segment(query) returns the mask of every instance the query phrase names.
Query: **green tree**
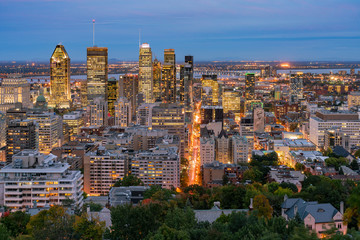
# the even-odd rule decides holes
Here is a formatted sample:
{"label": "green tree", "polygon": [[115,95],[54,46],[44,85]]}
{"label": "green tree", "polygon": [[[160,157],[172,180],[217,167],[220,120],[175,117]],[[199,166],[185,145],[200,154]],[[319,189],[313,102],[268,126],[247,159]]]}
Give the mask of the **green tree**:
{"label": "green tree", "polygon": [[120,179],[113,185],[114,187],[127,186],[142,186],[145,184],[139,178],[135,176],[130,174],[130,175],[124,177],[122,180]]}
{"label": "green tree", "polygon": [[122,205],[115,207],[111,209],[111,220],[112,222],[111,231],[107,234],[106,238],[115,239],[123,239],[132,240],[143,239],[151,232],[155,232],[163,224],[167,209],[165,205],[156,203],[151,203],[149,204],[136,206],[128,205]]}
{"label": "green tree", "polygon": [[344,214],[344,219],[346,223],[350,224],[351,223],[355,223],[360,229],[360,185],[358,185],[358,186],[354,188],[352,192],[347,201],[347,203],[349,206],[346,210]]}
{"label": "green tree", "polygon": [[173,194],[175,194],[175,192],[168,189],[163,188],[159,185],[152,185],[149,189],[144,192],[144,199],[148,199],[151,198],[152,200],[163,201],[167,201],[172,198]]}
{"label": "green tree", "polygon": [[73,225],[74,230],[74,237],[75,239],[88,240],[101,240],[103,236],[103,234],[105,230],[105,222],[101,222],[97,219],[91,218],[93,219],[89,220],[87,215],[85,214],[84,214],[80,217],[76,216],[74,226]]}
{"label": "green tree", "polygon": [[90,203],[85,203],[83,206],[83,211],[87,211],[87,207],[90,207],[90,211],[93,212],[100,212],[103,208],[104,207],[100,204],[92,202],[88,202]]}
{"label": "green tree", "polygon": [[256,215],[259,217],[263,217],[266,219],[270,219],[272,215],[273,211],[273,209],[269,203],[269,201],[263,194],[255,196],[253,203],[253,207],[256,212]]}
{"label": "green tree", "polygon": [[31,217],[29,222],[27,225],[27,230],[31,236],[35,239],[43,240],[52,239],[56,240],[59,239],[72,239],[73,231],[72,226],[74,222],[74,218],[65,212],[65,210],[62,206],[56,205],[47,210],[40,211],[39,213]]}
{"label": "green tree", "polygon": [[1,218],[0,222],[6,227],[9,233],[12,237],[15,237],[21,234],[27,234],[26,227],[30,219],[30,215],[25,213],[21,211],[18,211],[11,213],[7,216]]}
{"label": "green tree", "polygon": [[0,224],[0,240],[8,240],[10,239],[10,235],[5,225],[4,224]]}
{"label": "green tree", "polygon": [[354,159],[350,164],[350,168],[353,170],[359,170],[359,165],[356,159]]}
{"label": "green tree", "polygon": [[330,157],[325,160],[327,166],[332,167],[333,167],[338,171],[341,165],[342,166],[347,165],[348,161],[347,159],[343,157],[338,158],[332,157]]}
{"label": "green tree", "polygon": [[228,178],[227,174],[224,174],[222,178],[222,185],[224,186],[228,184],[229,182],[229,176]]}
{"label": "green tree", "polygon": [[305,170],[305,166],[304,165],[300,163],[296,163],[295,166],[295,170],[298,171],[304,171]]}

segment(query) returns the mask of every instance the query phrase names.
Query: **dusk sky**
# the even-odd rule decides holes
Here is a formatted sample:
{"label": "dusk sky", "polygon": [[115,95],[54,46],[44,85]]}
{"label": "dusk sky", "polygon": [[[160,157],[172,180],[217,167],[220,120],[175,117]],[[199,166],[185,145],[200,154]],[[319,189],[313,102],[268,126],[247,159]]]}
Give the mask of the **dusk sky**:
{"label": "dusk sky", "polygon": [[0,61],[15,60],[31,60],[48,61],[56,45],[62,43],[73,61],[86,61],[86,47],[92,46],[92,19],[96,19],[96,46],[109,47],[109,59],[115,58],[121,60],[138,60],[139,29],[141,29],[141,41],[149,43],[155,55],[162,60],[164,48],[174,48],[179,62],[188,54],[194,55],[196,61],[217,60],[280,60],[284,61],[305,60],[360,60],[360,0],[175,0],[69,0],[0,0]]}

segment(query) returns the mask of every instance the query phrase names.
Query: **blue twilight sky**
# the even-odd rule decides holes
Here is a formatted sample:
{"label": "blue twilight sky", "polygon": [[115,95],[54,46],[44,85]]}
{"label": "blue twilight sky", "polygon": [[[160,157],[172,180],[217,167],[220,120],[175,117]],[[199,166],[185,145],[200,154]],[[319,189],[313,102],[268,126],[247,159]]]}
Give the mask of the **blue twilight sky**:
{"label": "blue twilight sky", "polygon": [[0,61],[9,60],[48,60],[57,43],[63,43],[73,61],[86,61],[86,47],[92,46],[92,19],[96,19],[96,45],[109,47],[109,58],[116,58],[122,60],[137,60],[139,31],[141,29],[142,42],[149,42],[154,54],[162,60],[163,48],[174,48],[177,55],[177,61],[182,61],[184,56],[188,54],[194,55],[196,61],[218,60],[360,60],[360,0],[95,0],[0,0]]}

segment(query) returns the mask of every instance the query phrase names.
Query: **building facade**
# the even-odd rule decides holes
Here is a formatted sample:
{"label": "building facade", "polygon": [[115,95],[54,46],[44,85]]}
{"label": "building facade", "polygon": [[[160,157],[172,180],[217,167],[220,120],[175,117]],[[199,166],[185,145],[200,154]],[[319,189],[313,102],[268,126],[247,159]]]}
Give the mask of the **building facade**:
{"label": "building facade", "polygon": [[15,120],[10,120],[8,123],[6,133],[6,159],[7,163],[11,163],[13,155],[16,154],[25,149],[31,149],[35,150],[38,149],[38,126],[36,121],[30,120],[23,120],[17,119]]}
{"label": "building facade", "polygon": [[152,52],[149,44],[145,43],[140,46],[139,57],[139,92],[143,94],[144,99],[145,103],[152,103],[154,102],[153,91],[153,73],[152,56]]}
{"label": "building facade", "polygon": [[5,112],[10,108],[14,108],[16,103],[22,103],[23,108],[31,108],[32,104],[30,100],[30,85],[25,78],[21,78],[17,76],[13,76],[8,78],[3,78],[0,84],[0,111]]}
{"label": "building facade", "polygon": [[70,58],[65,49],[63,45],[57,45],[50,59],[50,97],[49,106],[59,108],[70,108],[71,103],[70,80]]}
{"label": "building facade", "polygon": [[51,154],[47,155],[42,154],[35,150],[23,150],[13,156],[12,164],[6,166],[0,170],[0,204],[15,209],[20,209],[49,206],[54,205],[61,205],[69,199],[73,200],[76,208],[80,209],[83,204],[83,183],[81,171],[73,171],[69,170],[69,164],[65,163],[57,162],[57,157]]}
{"label": "building facade", "polygon": [[107,90],[108,80],[108,49],[105,47],[88,47],[87,50],[87,95],[88,93],[87,99],[89,103],[92,103],[96,98],[101,97],[106,101],[108,96]]}

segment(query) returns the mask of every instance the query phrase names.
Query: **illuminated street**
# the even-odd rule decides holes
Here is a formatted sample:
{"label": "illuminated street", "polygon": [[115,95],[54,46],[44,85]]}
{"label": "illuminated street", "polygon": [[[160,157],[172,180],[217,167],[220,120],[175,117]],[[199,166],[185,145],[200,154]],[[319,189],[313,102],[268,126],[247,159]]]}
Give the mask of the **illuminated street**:
{"label": "illuminated street", "polygon": [[191,136],[190,146],[189,146],[191,157],[189,160],[189,185],[196,184],[200,184],[199,174],[200,172],[200,164],[201,166],[200,159],[200,127],[201,119],[200,112],[201,102],[200,102],[195,105],[195,107],[193,117],[193,122]]}

